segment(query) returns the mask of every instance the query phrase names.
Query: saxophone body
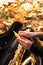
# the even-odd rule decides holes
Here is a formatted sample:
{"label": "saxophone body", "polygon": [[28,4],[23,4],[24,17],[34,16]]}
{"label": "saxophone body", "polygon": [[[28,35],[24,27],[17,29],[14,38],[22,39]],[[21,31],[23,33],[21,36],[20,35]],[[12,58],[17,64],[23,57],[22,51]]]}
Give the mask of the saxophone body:
{"label": "saxophone body", "polygon": [[27,58],[22,62],[23,57],[26,50],[19,44],[17,49],[13,58],[9,63],[8,65],[26,65],[31,62],[31,65],[35,65],[36,64],[36,60],[34,56],[32,55],[34,54],[29,54],[31,55],[27,57],[29,58]]}
{"label": "saxophone body", "polygon": [[[26,51],[19,43],[17,49],[13,58],[9,63],[8,65],[27,65],[31,60],[31,65],[35,65],[36,61],[35,56],[34,58],[33,54],[30,53],[30,57],[29,55],[27,59],[26,57],[26,60],[22,62],[23,57]],[[31,29],[28,30],[28,28],[26,28],[26,31],[31,31],[29,30]],[[18,35],[14,32],[16,35],[14,36],[18,37],[20,36],[16,36]]]}
{"label": "saxophone body", "polygon": [[25,51],[23,47],[19,44],[15,53],[14,58],[10,61],[8,65],[21,65],[21,62]]}

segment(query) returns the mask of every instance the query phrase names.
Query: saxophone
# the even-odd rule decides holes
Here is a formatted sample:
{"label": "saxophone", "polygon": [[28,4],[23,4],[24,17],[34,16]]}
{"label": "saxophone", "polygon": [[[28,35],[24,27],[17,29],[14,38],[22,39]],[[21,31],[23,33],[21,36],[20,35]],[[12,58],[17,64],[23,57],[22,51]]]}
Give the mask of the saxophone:
{"label": "saxophone", "polygon": [[30,54],[30,56],[26,59],[25,60],[21,65],[27,65],[31,60],[31,65],[35,65],[36,61],[37,62],[34,56],[32,55],[34,54]]}
{"label": "saxophone", "polygon": [[25,51],[23,47],[19,44],[14,56],[14,58],[10,61],[8,65],[21,65],[21,62]]}
{"label": "saxophone", "polygon": [[[21,65],[21,63],[25,50],[19,43],[18,46],[13,59],[10,61],[8,65]],[[16,38],[20,38],[20,37],[17,33],[13,31],[16,37]]]}
{"label": "saxophone", "polygon": [[[28,64],[31,60],[32,64],[30,65],[35,65],[36,61],[33,55],[31,54],[22,64],[22,59],[26,50],[19,44],[18,45],[18,46],[13,59],[10,61],[8,65],[27,65],[27,62]],[[18,35],[14,32],[16,37],[19,37],[19,35]]]}
{"label": "saxophone", "polygon": [[10,61],[8,65],[27,65],[31,60],[31,65],[35,65],[36,64],[36,60],[34,56],[31,54],[30,55],[26,60],[25,58],[25,61],[21,63],[23,56],[25,52],[25,49],[19,44],[14,56],[14,58]]}

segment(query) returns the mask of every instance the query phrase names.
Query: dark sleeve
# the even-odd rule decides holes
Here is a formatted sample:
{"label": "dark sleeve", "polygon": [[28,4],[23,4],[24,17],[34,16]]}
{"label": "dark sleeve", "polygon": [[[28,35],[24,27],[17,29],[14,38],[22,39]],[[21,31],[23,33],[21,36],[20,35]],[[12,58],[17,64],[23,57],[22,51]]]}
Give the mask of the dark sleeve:
{"label": "dark sleeve", "polygon": [[43,57],[43,47],[42,47],[37,44],[33,43],[31,47],[30,51],[33,52],[38,56]]}

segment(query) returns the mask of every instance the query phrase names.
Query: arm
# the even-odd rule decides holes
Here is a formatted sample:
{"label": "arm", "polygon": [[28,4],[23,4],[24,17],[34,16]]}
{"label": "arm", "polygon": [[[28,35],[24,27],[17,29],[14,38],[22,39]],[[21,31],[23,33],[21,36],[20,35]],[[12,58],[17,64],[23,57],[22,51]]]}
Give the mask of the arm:
{"label": "arm", "polygon": [[43,32],[31,32],[23,31],[19,31],[19,35],[22,36],[29,38],[32,37],[43,37]]}
{"label": "arm", "polygon": [[31,52],[33,52],[38,56],[43,57],[43,47],[42,47],[37,44],[35,44],[33,43],[30,49]]}

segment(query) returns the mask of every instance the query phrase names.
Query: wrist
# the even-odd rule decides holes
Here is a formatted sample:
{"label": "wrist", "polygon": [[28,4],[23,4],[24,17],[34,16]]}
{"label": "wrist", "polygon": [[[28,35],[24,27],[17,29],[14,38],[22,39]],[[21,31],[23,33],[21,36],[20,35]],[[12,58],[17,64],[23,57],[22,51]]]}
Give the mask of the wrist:
{"label": "wrist", "polygon": [[32,45],[33,45],[33,42],[31,42],[30,45],[29,45],[27,50],[30,50]]}
{"label": "wrist", "polygon": [[36,37],[43,37],[43,32],[37,32]]}

